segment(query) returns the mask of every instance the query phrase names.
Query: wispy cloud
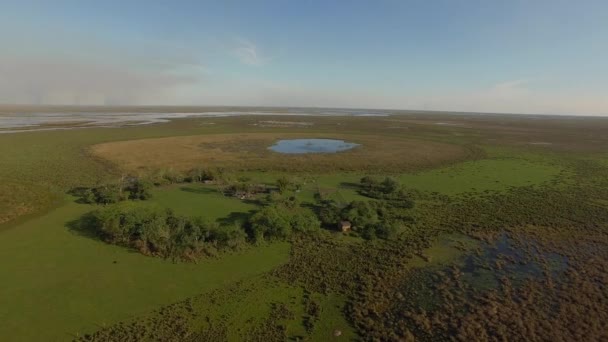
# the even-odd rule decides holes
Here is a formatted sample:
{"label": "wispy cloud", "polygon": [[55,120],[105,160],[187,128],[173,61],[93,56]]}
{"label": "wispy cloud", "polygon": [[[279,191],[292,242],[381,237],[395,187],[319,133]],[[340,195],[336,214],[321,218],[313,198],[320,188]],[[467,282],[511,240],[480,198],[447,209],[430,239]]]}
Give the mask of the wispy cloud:
{"label": "wispy cloud", "polygon": [[518,80],[513,80],[499,83],[494,85],[492,88],[493,90],[502,91],[509,91],[517,89],[522,89],[526,87],[532,80],[530,79],[516,79]]}
{"label": "wispy cloud", "polygon": [[240,38],[236,39],[237,43],[237,46],[234,50],[234,55],[238,58],[240,62],[246,65],[253,66],[262,66],[270,62],[273,59],[265,56],[257,45],[250,41],[245,39]]}

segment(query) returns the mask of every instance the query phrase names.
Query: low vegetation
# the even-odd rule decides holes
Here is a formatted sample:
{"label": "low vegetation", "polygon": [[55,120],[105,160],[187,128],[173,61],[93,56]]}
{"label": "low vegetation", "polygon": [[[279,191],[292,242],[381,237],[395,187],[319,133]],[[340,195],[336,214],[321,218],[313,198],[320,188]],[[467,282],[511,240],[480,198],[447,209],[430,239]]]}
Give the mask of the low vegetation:
{"label": "low vegetation", "polygon": [[[315,125],[266,126],[255,125],[261,118],[213,118],[214,125],[204,125],[209,119],[186,119],[165,124],[109,130],[99,129],[0,135],[1,162],[0,221],[46,209],[41,216],[2,226],[0,277],[5,281],[0,300],[6,308],[0,335],[17,340],[61,340],[72,338],[85,341],[142,340],[361,340],[403,341],[548,340],[588,341],[608,339],[607,265],[608,207],[605,120],[538,120],[434,114],[424,116],[407,114],[382,118],[301,118]],[[265,150],[275,138],[307,136],[341,138],[362,143],[363,148],[329,156],[282,156]],[[436,122],[458,122],[462,125],[440,125]]]}
{"label": "low vegetation", "polygon": [[107,184],[89,188],[77,188],[72,190],[71,194],[78,196],[83,203],[92,204],[109,204],[121,202],[127,200],[146,200],[152,198],[151,190],[153,185],[152,182],[135,177],[124,177],[120,182],[113,184]]}

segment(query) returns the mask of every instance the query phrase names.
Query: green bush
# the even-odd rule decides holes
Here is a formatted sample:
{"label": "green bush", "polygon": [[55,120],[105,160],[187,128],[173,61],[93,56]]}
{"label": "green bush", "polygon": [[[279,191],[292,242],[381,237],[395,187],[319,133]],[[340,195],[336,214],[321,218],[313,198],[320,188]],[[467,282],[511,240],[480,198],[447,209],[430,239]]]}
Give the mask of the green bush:
{"label": "green bush", "polygon": [[123,202],[106,206],[92,213],[92,225],[105,241],[134,248],[147,255],[151,255],[189,260],[194,260],[205,255],[214,255],[218,251],[224,249],[237,249],[245,244],[247,236],[244,230],[237,226],[221,227],[216,223],[209,222],[199,218],[190,218],[176,215],[173,211],[132,202]]}

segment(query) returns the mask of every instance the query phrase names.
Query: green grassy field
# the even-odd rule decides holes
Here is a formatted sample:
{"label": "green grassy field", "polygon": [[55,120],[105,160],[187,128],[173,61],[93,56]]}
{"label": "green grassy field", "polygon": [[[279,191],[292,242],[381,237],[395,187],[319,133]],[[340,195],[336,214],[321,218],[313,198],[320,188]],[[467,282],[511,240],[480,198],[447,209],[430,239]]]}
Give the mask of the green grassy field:
{"label": "green grassy field", "polygon": [[[531,159],[529,154],[525,154],[525,158],[518,158],[516,152],[511,152],[511,158],[493,158],[459,163],[448,167],[414,173],[388,174],[373,174],[377,177],[389,176],[394,177],[407,187],[422,191],[435,192],[447,195],[456,195],[466,193],[479,193],[487,191],[503,191],[513,187],[533,185],[540,185],[553,179],[564,170],[563,166],[552,164],[538,158],[538,155],[531,155],[537,159]],[[301,182],[305,182],[302,193],[298,196],[304,201],[312,201],[314,193],[319,190],[325,190],[331,194],[330,198],[342,201],[362,200],[367,199],[358,194],[355,186],[366,173],[359,173],[355,172],[341,173],[337,172],[332,174],[306,174],[296,178]],[[255,181],[272,184],[281,174],[274,172],[248,172],[243,174]]]}
{"label": "green grassy field", "polygon": [[150,202],[159,204],[161,206],[174,209],[177,214],[188,216],[200,216],[210,220],[226,219],[232,217],[237,217],[241,214],[247,213],[257,208],[256,205],[235,198],[222,195],[215,186],[206,186],[198,184],[181,184],[153,190],[153,197]]}
{"label": "green grassy field", "polygon": [[442,193],[447,195],[451,195],[469,192],[499,191],[514,187],[532,185],[538,185],[548,181],[559,174],[562,169],[557,166],[515,158],[506,159],[491,159],[460,163],[451,167],[415,174],[402,174],[397,178],[406,186],[425,191]]}
{"label": "green grassy field", "polygon": [[91,209],[89,206],[69,202],[50,213],[31,220],[2,233],[0,241],[0,277],[3,281],[0,299],[2,305],[0,335],[22,341],[58,341],[69,340],[79,333],[91,332],[109,324],[148,312],[153,309],[266,272],[287,260],[289,244],[276,244],[248,249],[237,254],[227,255],[217,260],[207,260],[196,264],[178,263],[152,258],[69,231],[65,225]]}

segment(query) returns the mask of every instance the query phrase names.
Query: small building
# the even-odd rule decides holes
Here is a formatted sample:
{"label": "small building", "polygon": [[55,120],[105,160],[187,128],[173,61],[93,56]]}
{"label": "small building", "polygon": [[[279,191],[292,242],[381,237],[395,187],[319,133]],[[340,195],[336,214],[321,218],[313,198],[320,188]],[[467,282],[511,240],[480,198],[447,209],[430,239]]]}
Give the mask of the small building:
{"label": "small building", "polygon": [[341,221],[338,226],[339,230],[343,232],[347,232],[351,230],[352,226],[350,221]]}

